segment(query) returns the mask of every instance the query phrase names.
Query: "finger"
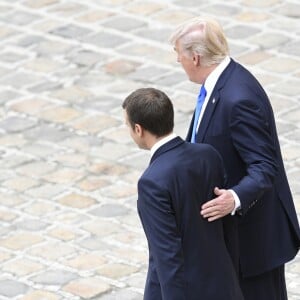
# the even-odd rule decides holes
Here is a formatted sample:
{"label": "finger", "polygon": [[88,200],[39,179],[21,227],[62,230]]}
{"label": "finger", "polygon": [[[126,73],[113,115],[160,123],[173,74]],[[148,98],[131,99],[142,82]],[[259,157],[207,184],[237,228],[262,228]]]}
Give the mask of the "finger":
{"label": "finger", "polygon": [[205,209],[202,209],[201,212],[202,215],[207,215],[213,213],[220,211],[219,210],[217,206],[212,206]]}
{"label": "finger", "polygon": [[220,210],[216,209],[212,209],[214,210],[207,211],[202,214],[203,217],[206,218],[213,217],[217,215],[220,215],[221,214]]}
{"label": "finger", "polygon": [[211,222],[219,219],[222,218],[222,215],[218,215],[211,217],[207,219],[210,223]]}
{"label": "finger", "polygon": [[204,209],[208,209],[206,208],[213,207],[216,203],[216,201],[215,200],[211,200],[203,204],[201,208]]}
{"label": "finger", "polygon": [[223,207],[222,203],[219,202],[219,201],[215,201],[211,203],[211,205],[206,206],[208,207],[204,207],[203,206],[202,211],[212,211],[216,210],[219,211],[223,209]]}

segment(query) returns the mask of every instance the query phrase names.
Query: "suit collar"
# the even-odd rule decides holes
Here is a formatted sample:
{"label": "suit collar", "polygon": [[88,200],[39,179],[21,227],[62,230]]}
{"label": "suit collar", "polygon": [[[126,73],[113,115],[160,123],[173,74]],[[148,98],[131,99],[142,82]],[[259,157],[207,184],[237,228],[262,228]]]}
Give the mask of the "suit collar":
{"label": "suit collar", "polygon": [[162,154],[178,146],[185,142],[178,136],[176,137],[164,144],[156,150],[152,157],[151,156],[150,164],[158,157]]}

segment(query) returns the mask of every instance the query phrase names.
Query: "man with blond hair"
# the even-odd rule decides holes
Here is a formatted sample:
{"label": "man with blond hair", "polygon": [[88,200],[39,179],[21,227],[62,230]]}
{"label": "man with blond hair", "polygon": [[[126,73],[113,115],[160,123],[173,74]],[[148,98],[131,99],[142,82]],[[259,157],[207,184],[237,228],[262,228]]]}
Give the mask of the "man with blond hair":
{"label": "man with blond hair", "polygon": [[177,59],[191,81],[201,85],[201,89],[186,140],[195,143],[204,143],[212,145],[222,156],[228,177],[226,188],[215,187],[215,197],[203,205],[200,214],[211,223],[223,218],[227,246],[240,277],[240,283],[246,300],[278,300],[287,299],[284,269],[284,264],[295,257],[300,245],[300,233],[298,221],[281,154],[272,108],[264,89],[251,73],[229,56],[229,49],[222,27],[215,21],[209,18],[195,18],[179,26],[172,35],[170,39],[177,54]]}

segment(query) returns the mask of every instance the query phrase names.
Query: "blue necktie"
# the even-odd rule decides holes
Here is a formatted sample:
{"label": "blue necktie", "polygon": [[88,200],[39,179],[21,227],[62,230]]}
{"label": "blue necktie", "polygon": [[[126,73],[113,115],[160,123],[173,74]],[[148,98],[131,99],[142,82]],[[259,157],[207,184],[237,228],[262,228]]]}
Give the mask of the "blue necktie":
{"label": "blue necktie", "polygon": [[198,121],[200,114],[202,106],[204,102],[204,100],[206,96],[206,91],[204,85],[205,84],[203,84],[200,90],[195,111],[194,121],[192,134],[191,139],[191,143],[195,143],[197,131],[197,127]]}

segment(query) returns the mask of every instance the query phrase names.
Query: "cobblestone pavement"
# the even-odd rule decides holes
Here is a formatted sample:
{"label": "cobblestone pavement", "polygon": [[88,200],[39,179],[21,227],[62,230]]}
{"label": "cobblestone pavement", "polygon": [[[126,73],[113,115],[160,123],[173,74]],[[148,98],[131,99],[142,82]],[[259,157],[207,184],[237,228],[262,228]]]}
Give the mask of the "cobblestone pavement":
{"label": "cobblestone pavement", "polygon": [[[271,98],[277,122],[286,167],[298,212],[300,212],[300,109],[299,97],[300,91],[300,0],[231,0],[227,1],[179,0],[67,0],[0,0],[0,195],[0,299],[45,300],[90,299],[113,300],[141,300],[147,265],[147,246],[136,211],[136,181],[149,160],[149,153],[138,149],[130,139],[124,125],[121,104],[125,96],[136,88],[150,86],[161,88],[173,99],[176,111],[176,132],[184,137],[192,112],[199,87],[189,82],[178,64],[175,55],[167,40],[170,33],[178,23],[201,13],[215,16],[223,24],[230,43],[232,57],[246,65],[259,79]],[[300,299],[300,256],[287,265],[287,282],[290,299]]]}

